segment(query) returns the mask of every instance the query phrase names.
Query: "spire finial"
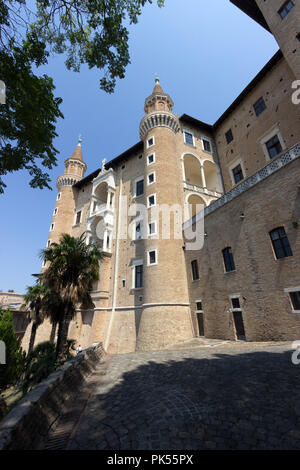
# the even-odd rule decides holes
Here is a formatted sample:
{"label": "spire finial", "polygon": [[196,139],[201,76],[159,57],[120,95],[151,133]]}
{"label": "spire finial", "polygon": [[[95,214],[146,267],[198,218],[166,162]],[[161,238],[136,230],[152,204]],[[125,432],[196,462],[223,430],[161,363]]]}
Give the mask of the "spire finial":
{"label": "spire finial", "polygon": [[82,141],[82,137],[80,133],[79,135],[78,140],[78,145],[82,146],[81,145]]}
{"label": "spire finial", "polygon": [[157,73],[156,72],[155,83],[158,84],[160,83],[160,80]]}

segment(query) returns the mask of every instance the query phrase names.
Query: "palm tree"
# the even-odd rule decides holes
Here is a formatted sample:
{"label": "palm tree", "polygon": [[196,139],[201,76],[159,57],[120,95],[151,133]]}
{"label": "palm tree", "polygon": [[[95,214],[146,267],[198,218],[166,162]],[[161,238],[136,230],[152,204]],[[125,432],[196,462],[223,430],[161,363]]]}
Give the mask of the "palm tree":
{"label": "palm tree", "polygon": [[99,279],[99,261],[103,258],[103,254],[96,244],[91,245],[87,245],[85,241],[85,234],[77,238],[71,236],[67,234],[62,234],[59,243],[53,243],[46,249],[41,251],[41,257],[49,264],[46,268],[40,275],[40,280],[50,291],[45,300],[49,307],[49,314],[53,322],[58,322],[58,331],[56,351],[57,361],[62,362],[65,360],[64,353],[67,341],[68,329],[70,321],[74,318],[77,304],[91,302],[91,298],[90,293],[92,289],[93,283]]}
{"label": "palm tree", "polygon": [[43,307],[43,299],[46,293],[46,289],[44,285],[38,283],[34,285],[27,287],[27,291],[24,296],[25,306],[29,307],[30,311],[30,317],[33,321],[32,326],[29,344],[28,355],[32,350],[34,346],[36,334],[38,326],[42,323],[45,317]]}

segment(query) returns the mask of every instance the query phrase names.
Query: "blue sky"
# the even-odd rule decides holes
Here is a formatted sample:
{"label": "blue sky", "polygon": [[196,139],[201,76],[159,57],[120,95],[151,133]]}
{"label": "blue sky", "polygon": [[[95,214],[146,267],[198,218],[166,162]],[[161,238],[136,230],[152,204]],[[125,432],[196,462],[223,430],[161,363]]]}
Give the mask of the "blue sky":
{"label": "blue sky", "polygon": [[33,284],[34,280],[30,274],[40,272],[41,263],[38,257],[39,250],[45,247],[56,196],[55,179],[63,172],[65,159],[71,156],[81,132],[83,155],[88,167],[86,175],[99,167],[103,158],[110,160],[139,141],[138,129],[143,113],[144,100],[153,91],[155,74],[158,74],[164,90],[171,95],[175,104],[174,112],[180,115],[185,113],[208,123],[214,123],[217,119],[279,48],[270,34],[226,0],[165,0],[165,8],[159,9],[154,3],[145,7],[138,24],[130,26],[130,45],[131,63],[128,67],[125,79],[118,81],[114,95],[109,95],[99,90],[98,84],[101,72],[83,67],[80,73],[66,71],[63,57],[55,56],[39,72],[52,76],[56,87],[56,95],[63,98],[62,110],[65,119],[58,122],[55,146],[59,151],[57,167],[51,172],[53,191],[29,188],[29,176],[22,171],[4,177],[7,187],[4,195],[0,195],[1,226],[0,237],[0,290],[13,289],[17,292],[24,292],[26,286]]}

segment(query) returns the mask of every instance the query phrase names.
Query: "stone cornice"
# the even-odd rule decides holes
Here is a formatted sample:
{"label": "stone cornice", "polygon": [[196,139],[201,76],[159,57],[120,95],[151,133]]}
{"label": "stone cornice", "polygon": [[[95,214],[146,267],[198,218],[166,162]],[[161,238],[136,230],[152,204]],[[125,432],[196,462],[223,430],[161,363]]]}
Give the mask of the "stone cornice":
{"label": "stone cornice", "polygon": [[62,175],[57,178],[56,185],[57,189],[59,189],[64,186],[71,186],[81,180],[81,177],[77,175],[74,175],[71,174],[67,175]]}
{"label": "stone cornice", "polygon": [[179,121],[177,116],[172,113],[165,111],[156,111],[147,115],[142,119],[139,130],[140,134],[140,138],[143,140],[146,136],[148,132],[154,128],[159,127],[167,127],[171,129],[176,134],[180,129]]}

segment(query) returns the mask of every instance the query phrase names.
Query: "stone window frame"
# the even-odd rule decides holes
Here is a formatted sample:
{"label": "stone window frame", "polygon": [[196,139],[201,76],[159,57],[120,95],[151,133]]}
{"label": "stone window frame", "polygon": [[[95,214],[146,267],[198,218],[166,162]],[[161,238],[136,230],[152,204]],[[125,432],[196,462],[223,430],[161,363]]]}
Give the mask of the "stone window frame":
{"label": "stone window frame", "polygon": [[[209,154],[213,154],[213,150],[212,141],[211,139],[205,136],[201,136],[201,140],[202,148],[203,151]],[[204,147],[204,141],[205,139],[208,143],[209,141],[210,147],[210,151],[206,150]]]}
{"label": "stone window frame", "polygon": [[[230,311],[233,312],[242,312],[242,314],[244,310],[242,306],[241,299],[242,295],[240,294],[231,294],[230,296],[229,294],[230,306]],[[232,299],[238,299],[239,301],[240,307],[233,307]]]}
{"label": "stone window frame", "polygon": [[[191,262],[191,268],[192,278],[192,282],[198,282],[200,279],[199,266],[198,259],[193,259]],[[194,266],[196,267],[194,270]],[[194,264],[195,263],[197,264]]]}
{"label": "stone window frame", "polygon": [[[183,131],[184,141],[185,145],[187,145],[191,147],[195,147],[195,137],[194,132],[189,129],[184,128]],[[191,135],[193,140],[193,144],[188,143],[186,140],[186,136],[185,134],[187,133]]]}
{"label": "stone window frame", "polygon": [[[157,266],[158,264],[158,249],[156,248],[153,248],[146,250],[147,262],[147,267]],[[150,254],[151,252],[155,252],[155,263],[150,263]]]}
{"label": "stone window frame", "polygon": [[51,241],[53,240],[49,239],[47,241],[46,248],[49,248],[51,244]]}
{"label": "stone window frame", "polygon": [[50,227],[50,231],[54,231],[55,225],[55,223],[51,223]]}
{"label": "stone window frame", "polygon": [[[272,250],[275,261],[285,260],[285,259],[293,256],[293,252],[288,235],[286,229],[287,228],[284,225],[276,227],[269,231],[269,238],[271,245]],[[291,253],[291,255],[287,255],[279,258],[278,255],[277,250],[276,252],[274,241],[272,238],[272,232],[273,234],[276,230],[277,231],[281,229],[283,229],[285,233],[285,236],[287,239]]]}
{"label": "stone window frame", "polygon": [[57,195],[57,200],[60,200],[61,198],[61,193],[60,191]]}
{"label": "stone window frame", "polygon": [[[149,166],[153,165],[156,161],[156,156],[154,151],[153,153],[152,153],[148,155],[147,156],[147,166]],[[149,157],[150,157],[153,156],[153,161],[151,162],[149,162]]]}
{"label": "stone window frame", "polygon": [[53,216],[56,216],[58,212],[58,209],[60,208],[56,207],[55,208],[53,212]]}
{"label": "stone window frame", "polygon": [[[157,204],[157,200],[156,193],[154,193],[147,196],[147,208],[149,209],[156,206]],[[150,205],[149,201],[150,197],[151,197],[154,196],[154,204],[152,205]]]}
{"label": "stone window frame", "polygon": [[[203,313],[203,304],[202,299],[198,300],[195,301],[196,307],[195,313]],[[202,306],[201,310],[198,310],[197,305],[199,303],[201,303],[201,308]]]}
{"label": "stone window frame", "polygon": [[[148,221],[147,228],[147,234],[149,238],[152,238],[158,235],[157,226],[157,220],[151,220],[153,221]],[[149,228],[150,224],[154,224],[155,226],[155,231],[152,233],[151,234]]]}
{"label": "stone window frame", "polygon": [[292,301],[290,293],[300,292],[300,286],[296,287],[290,288],[286,288],[285,287],[284,292],[289,295],[288,296],[292,311],[292,313],[299,314],[300,314],[300,310],[295,310]]}
{"label": "stone window frame", "polygon": [[[73,226],[79,226],[82,222],[83,208],[78,208],[75,213],[74,222]],[[77,217],[78,213],[82,213],[80,215],[80,219],[78,223],[77,221]]]}
{"label": "stone window frame", "polygon": [[[229,166],[228,169],[229,171],[232,184],[233,187],[237,185],[243,181],[247,178],[247,175],[245,169],[243,160],[241,156],[240,156],[234,160]],[[233,173],[233,169],[237,167],[240,163],[242,170],[244,178],[240,182],[236,183],[235,182]]]}
{"label": "stone window frame", "polygon": [[[155,146],[155,137],[154,135],[150,137],[147,139],[147,149],[151,148],[151,147]],[[153,142],[150,146],[149,142],[152,138],[153,140]]]}
{"label": "stone window frame", "polygon": [[[286,150],[286,146],[283,138],[278,126],[277,126],[270,130],[261,138],[260,138],[259,142],[262,147],[267,163],[276,159],[280,154]],[[282,152],[277,155],[276,157],[272,158],[270,157],[266,143],[270,140],[276,136],[277,135],[282,148]]]}
{"label": "stone window frame", "polygon": [[[157,172],[153,171],[147,175],[147,186],[149,186],[156,183],[156,173]],[[150,175],[154,175],[154,180],[151,182],[149,182],[149,179]]]}
{"label": "stone window frame", "polygon": [[135,287],[135,272],[136,274],[135,268],[138,266],[144,265],[144,260],[142,259],[137,259],[139,260],[134,260],[132,263],[131,269],[132,273],[132,290],[138,290],[143,289],[143,285],[142,287]]}
{"label": "stone window frame", "polygon": [[144,195],[145,191],[145,186],[143,189],[143,193],[139,195],[137,195],[137,183],[141,181],[144,181],[144,176],[140,176],[134,180],[134,196],[132,197],[137,198],[138,198]]}
{"label": "stone window frame", "polygon": [[[293,1],[292,0],[288,0],[284,2],[280,8],[279,7],[278,13],[281,19],[282,20],[283,20],[287,17],[290,12],[294,7],[295,5]],[[291,8],[289,9],[287,8],[289,4],[291,4]],[[283,17],[282,14],[282,13],[285,13]]]}

